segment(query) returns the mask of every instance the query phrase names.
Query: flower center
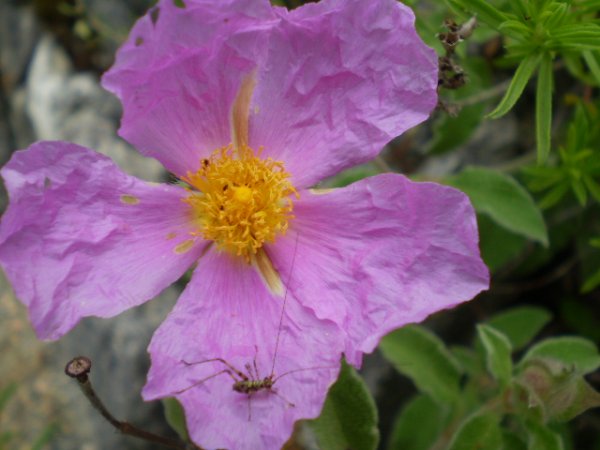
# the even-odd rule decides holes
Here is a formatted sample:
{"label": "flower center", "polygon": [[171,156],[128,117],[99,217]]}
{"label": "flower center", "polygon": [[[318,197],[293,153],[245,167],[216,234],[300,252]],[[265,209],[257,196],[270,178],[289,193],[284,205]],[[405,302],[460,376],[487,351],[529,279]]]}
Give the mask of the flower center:
{"label": "flower center", "polygon": [[289,180],[289,174],[284,170],[283,162],[260,158],[260,149],[256,154],[250,147],[244,146],[234,150],[231,145],[214,151],[208,159],[203,159],[199,170],[195,173],[189,172],[182,179],[190,185],[190,195],[183,200],[191,206],[199,228],[197,234],[215,242],[219,248],[244,257],[248,263],[264,244],[273,242],[278,234],[284,234],[288,227],[288,221],[294,217],[292,213],[293,207],[292,194],[298,197],[296,190]]}

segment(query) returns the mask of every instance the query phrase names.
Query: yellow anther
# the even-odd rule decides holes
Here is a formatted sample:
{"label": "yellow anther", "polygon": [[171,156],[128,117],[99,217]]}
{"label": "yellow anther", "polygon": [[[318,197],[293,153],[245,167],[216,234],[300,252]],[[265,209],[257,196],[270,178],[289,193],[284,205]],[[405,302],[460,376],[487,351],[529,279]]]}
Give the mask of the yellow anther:
{"label": "yellow anther", "polygon": [[292,197],[298,195],[281,163],[270,158],[262,159],[250,148],[246,146],[234,150],[231,145],[214,151],[210,158],[200,161],[200,167],[196,173],[189,172],[183,179],[190,185],[190,195],[183,200],[191,205],[197,229],[194,233],[215,242],[219,248],[243,257],[248,263],[264,244],[273,242],[277,235],[286,233],[289,220],[293,218],[293,204]]}

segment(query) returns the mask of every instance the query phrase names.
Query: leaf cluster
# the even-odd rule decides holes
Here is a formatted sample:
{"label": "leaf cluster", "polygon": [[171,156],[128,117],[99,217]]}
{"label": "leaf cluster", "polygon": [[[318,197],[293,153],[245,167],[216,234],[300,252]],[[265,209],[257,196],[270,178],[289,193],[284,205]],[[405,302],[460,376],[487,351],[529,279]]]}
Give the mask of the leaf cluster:
{"label": "leaf cluster", "polygon": [[[600,6],[597,1],[591,0],[508,0],[504,2],[489,2],[482,0],[448,0],[449,4],[457,10],[474,14],[482,21],[501,34],[505,42],[506,55],[503,59],[505,63],[518,65],[504,97],[488,117],[497,119],[510,111],[519,99],[533,75],[537,72],[537,82],[535,107],[536,121],[536,135],[538,162],[545,162],[550,152],[551,144],[552,112],[552,97],[554,81],[554,60],[562,57],[574,76],[597,85],[600,81],[600,23],[597,17]],[[589,77],[583,64],[588,67]]]}

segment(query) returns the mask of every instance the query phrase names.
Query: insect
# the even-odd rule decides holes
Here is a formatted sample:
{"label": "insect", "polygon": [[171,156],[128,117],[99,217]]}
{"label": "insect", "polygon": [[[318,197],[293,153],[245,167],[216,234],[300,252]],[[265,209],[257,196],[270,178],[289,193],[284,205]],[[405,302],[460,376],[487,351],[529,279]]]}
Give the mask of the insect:
{"label": "insect", "polygon": [[298,243],[298,238],[297,236],[290,269],[290,273],[286,287],[280,316],[271,369],[267,376],[261,377],[258,369],[256,360],[259,347],[255,346],[255,354],[252,364],[246,363],[244,367],[245,371],[240,370],[231,363],[223,358],[212,358],[194,362],[181,361],[187,366],[194,366],[214,362],[222,363],[223,369],[197,381],[191,385],[174,393],[180,394],[204,383],[210,379],[221,375],[226,374],[233,380],[232,390],[241,394],[245,394],[248,398],[248,421],[251,421],[251,405],[252,397],[261,391],[273,394],[280,398],[286,403],[287,407],[294,407],[295,405],[280,394],[274,387],[275,383],[281,378],[296,372],[317,369],[332,369],[335,367],[316,367],[295,369],[285,372],[281,375],[275,376],[275,367],[279,345],[288,292],[287,286],[289,286],[294,267]]}

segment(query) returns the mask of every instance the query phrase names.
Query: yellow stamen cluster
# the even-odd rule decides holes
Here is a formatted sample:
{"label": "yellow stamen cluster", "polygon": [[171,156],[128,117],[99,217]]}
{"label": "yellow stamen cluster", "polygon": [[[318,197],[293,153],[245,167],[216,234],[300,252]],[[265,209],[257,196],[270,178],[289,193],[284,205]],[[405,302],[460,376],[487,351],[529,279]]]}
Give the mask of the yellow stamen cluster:
{"label": "yellow stamen cluster", "polygon": [[216,243],[219,248],[243,257],[250,263],[251,258],[264,244],[273,242],[278,234],[285,233],[292,215],[293,206],[292,195],[298,196],[282,163],[269,158],[262,159],[250,148],[245,146],[234,150],[231,145],[214,151],[209,159],[202,160],[198,171],[194,173],[190,172],[182,179],[190,184],[190,195],[183,200],[192,206],[195,220],[198,226],[198,234]]}

